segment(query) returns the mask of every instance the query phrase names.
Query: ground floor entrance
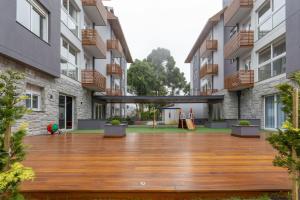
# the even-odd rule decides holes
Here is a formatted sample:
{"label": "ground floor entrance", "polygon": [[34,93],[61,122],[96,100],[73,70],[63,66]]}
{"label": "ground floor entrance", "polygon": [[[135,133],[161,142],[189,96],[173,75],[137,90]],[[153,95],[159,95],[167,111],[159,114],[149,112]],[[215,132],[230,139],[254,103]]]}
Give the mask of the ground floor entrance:
{"label": "ground floor entrance", "polygon": [[65,130],[69,130],[74,128],[74,101],[73,97],[68,96],[64,95],[59,95],[59,128]]}

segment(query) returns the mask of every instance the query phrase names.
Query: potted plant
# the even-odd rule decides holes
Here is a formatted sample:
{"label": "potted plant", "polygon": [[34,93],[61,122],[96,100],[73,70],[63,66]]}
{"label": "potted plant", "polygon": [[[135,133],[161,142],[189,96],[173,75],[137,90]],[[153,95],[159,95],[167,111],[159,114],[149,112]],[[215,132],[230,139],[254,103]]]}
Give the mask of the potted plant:
{"label": "potted plant", "polygon": [[105,124],[104,131],[104,137],[125,137],[126,135],[126,130],[127,124],[121,124],[120,120],[117,120],[115,119],[113,120],[109,123]]}
{"label": "potted plant", "polygon": [[234,136],[241,137],[245,137],[250,138],[248,137],[259,138],[260,136],[260,130],[259,126],[253,125],[251,125],[251,122],[246,120],[241,120],[238,125],[233,125],[232,127],[232,131],[231,135]]}

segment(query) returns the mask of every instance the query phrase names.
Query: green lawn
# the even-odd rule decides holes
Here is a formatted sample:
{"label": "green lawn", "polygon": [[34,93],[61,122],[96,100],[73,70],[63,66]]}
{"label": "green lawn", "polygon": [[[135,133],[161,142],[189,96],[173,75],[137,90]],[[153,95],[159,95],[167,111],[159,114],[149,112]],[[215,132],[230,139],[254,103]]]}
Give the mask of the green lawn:
{"label": "green lawn", "polygon": [[[231,130],[229,129],[214,129],[201,127],[197,127],[197,129],[195,130],[178,129],[177,127],[164,126],[160,126],[156,128],[154,128],[147,126],[129,126],[127,129],[127,133],[134,133],[147,134],[164,133],[168,134],[177,133],[194,133],[198,134],[211,133],[217,133],[230,134]],[[76,134],[93,134],[91,133],[98,134],[103,133],[103,130],[76,130],[71,132],[71,133]]]}

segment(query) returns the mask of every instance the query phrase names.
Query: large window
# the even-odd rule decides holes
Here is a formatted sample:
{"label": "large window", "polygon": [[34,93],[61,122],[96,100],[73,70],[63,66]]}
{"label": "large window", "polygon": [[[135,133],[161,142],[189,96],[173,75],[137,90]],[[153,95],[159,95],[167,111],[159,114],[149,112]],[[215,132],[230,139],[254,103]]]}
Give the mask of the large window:
{"label": "large window", "polygon": [[45,41],[48,42],[48,12],[38,3],[34,0],[17,0],[17,21],[33,33]]}
{"label": "large window", "polygon": [[75,80],[78,80],[78,73],[79,71],[77,65],[77,53],[78,53],[75,47],[65,39],[63,37],[61,40],[61,73]]}
{"label": "large window", "polygon": [[68,27],[70,31],[74,33],[77,37],[79,36],[78,19],[78,12],[76,8],[75,3],[71,0],[61,0],[61,5],[62,3],[61,10],[61,19],[64,24]]}
{"label": "large window", "polygon": [[34,111],[40,111],[41,109],[41,99],[42,89],[40,87],[28,84],[26,87],[26,97],[27,95],[26,103],[26,107]]}
{"label": "large window", "polygon": [[285,73],[286,69],[286,44],[285,39],[270,45],[261,51],[259,53],[259,62],[258,77],[259,81],[265,80],[278,75]]}
{"label": "large window", "polygon": [[282,128],[282,126],[284,122],[286,119],[286,117],[283,111],[282,110],[282,105],[279,101],[279,96],[277,95],[274,95],[270,96],[266,96],[265,99],[265,128],[269,129]]}
{"label": "large window", "polygon": [[259,10],[257,13],[258,15],[258,37],[259,39],[263,37],[280,24],[285,20],[286,16],[286,11],[285,0],[268,0]]}

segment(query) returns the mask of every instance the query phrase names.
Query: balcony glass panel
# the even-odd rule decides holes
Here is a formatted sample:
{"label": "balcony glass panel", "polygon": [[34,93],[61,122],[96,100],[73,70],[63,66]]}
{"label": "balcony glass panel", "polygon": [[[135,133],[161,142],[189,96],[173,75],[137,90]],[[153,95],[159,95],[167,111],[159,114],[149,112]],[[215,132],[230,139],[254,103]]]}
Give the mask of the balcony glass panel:
{"label": "balcony glass panel", "polygon": [[258,77],[259,81],[265,80],[270,78],[272,77],[271,64],[266,64],[268,65],[263,66],[258,69]]}
{"label": "balcony glass panel", "polygon": [[271,47],[268,47],[268,48],[259,53],[259,64],[263,63],[271,59]]}
{"label": "balcony glass panel", "polygon": [[77,24],[75,20],[69,15],[68,14],[64,9],[61,9],[61,20],[68,28],[72,33],[78,37],[79,33],[78,25]]}
{"label": "balcony glass panel", "polygon": [[282,23],[285,20],[286,16],[286,8],[284,5],[283,7],[274,13],[273,18],[273,27],[275,27]]}
{"label": "balcony glass panel", "polygon": [[78,67],[70,63],[63,63],[62,61],[61,66],[61,73],[70,78],[75,79],[73,80],[78,80]]}
{"label": "balcony glass panel", "polygon": [[281,58],[273,62],[273,76],[275,76],[285,73],[286,69],[286,57],[282,57],[284,58]]}
{"label": "balcony glass panel", "polygon": [[263,37],[269,33],[272,29],[272,18],[270,18],[261,25],[260,26],[258,30],[258,32],[259,36],[258,34],[259,39]]}

